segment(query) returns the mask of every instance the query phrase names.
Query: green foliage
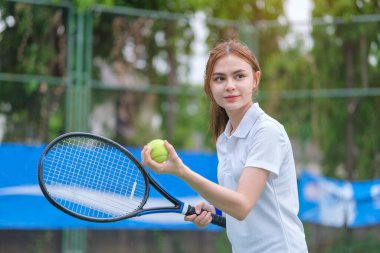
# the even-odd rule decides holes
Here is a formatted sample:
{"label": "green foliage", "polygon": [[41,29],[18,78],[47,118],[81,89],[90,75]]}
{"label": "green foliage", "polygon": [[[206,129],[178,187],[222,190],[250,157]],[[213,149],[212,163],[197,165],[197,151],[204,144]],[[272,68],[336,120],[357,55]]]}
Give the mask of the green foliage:
{"label": "green foliage", "polygon": [[[351,15],[378,13],[380,8],[376,1],[330,1],[314,0],[313,17],[338,16],[345,18],[346,24],[330,24],[314,26],[312,31],[313,49],[305,52],[302,37],[296,39],[297,43],[290,48],[282,49],[279,43],[288,32],[290,27],[272,27],[252,29],[257,22],[263,20],[275,20],[284,13],[282,1],[250,1],[246,0],[230,1],[201,0],[139,1],[104,0],[70,1],[76,9],[74,14],[87,15],[94,4],[139,8],[144,10],[190,14],[200,10],[208,17],[221,18],[237,21],[233,24],[227,22],[223,24],[207,23],[207,46],[211,47],[217,41],[224,38],[241,38],[254,50],[260,61],[263,72],[258,99],[266,111],[284,124],[291,138],[300,140],[302,144],[311,143],[319,147],[322,153],[322,167],[328,176],[338,176],[336,171],[339,166],[347,171],[340,176],[346,177],[349,166],[355,168],[354,178],[362,179],[380,176],[379,163],[380,138],[377,133],[380,119],[375,109],[380,107],[379,97],[347,98],[297,98],[304,90],[379,87],[378,60],[380,56],[380,42],[377,23],[350,24]],[[128,92],[123,89],[93,97],[93,106],[111,101],[119,103],[117,119],[118,124],[117,133],[106,132],[119,141],[138,146],[156,136],[170,138],[178,148],[193,149],[212,149],[208,127],[208,103],[198,96],[187,97],[187,87],[180,78],[181,73],[186,73],[190,67],[186,57],[191,55],[195,35],[189,23],[185,20],[177,20],[117,14],[107,10],[92,13],[91,43],[93,63],[91,67],[91,79],[100,81],[102,68],[95,64],[95,59],[100,59],[120,77],[124,75],[138,77],[130,82],[136,87],[144,87],[147,83],[159,92],[149,101],[145,93]],[[15,17],[15,25],[7,27],[0,35],[0,72],[61,77],[73,77],[72,69],[68,69],[68,35],[69,25],[69,8],[10,2],[1,2],[2,20],[9,16]],[[49,82],[34,79],[21,83],[17,82],[1,82],[0,104],[11,104],[11,110],[0,112],[8,116],[8,129],[15,131],[7,135],[10,140],[23,139],[25,135],[44,140],[64,129],[65,105],[64,94],[51,86]],[[147,103],[162,121],[158,129],[152,130],[151,123],[140,118]],[[180,96],[160,93],[162,87],[184,90]],[[348,122],[352,123],[354,145],[350,146],[347,131]],[[354,164],[348,165],[348,150],[353,154]],[[78,63],[75,55],[70,55],[74,68]],[[352,115],[347,112],[350,104],[355,104]],[[287,97],[282,96],[290,90],[294,92]],[[133,124],[132,135],[126,134]],[[129,115],[127,121],[122,121],[123,115]],[[126,50],[133,55],[127,57]],[[200,87],[197,94],[203,94]],[[131,117],[130,111],[137,112]],[[243,21],[245,25],[236,25]]]}
{"label": "green foliage", "polygon": [[[112,6],[115,4],[115,0],[70,0],[70,2],[72,2],[78,11],[82,12],[89,9],[93,6],[97,4],[107,6]],[[51,0],[51,2],[55,3],[59,3],[59,0]]]}
{"label": "green foliage", "polygon": [[[318,70],[318,78],[324,88],[353,88],[380,87],[379,81],[374,81],[379,78],[380,73],[371,66],[368,61],[371,53],[369,49],[375,45],[379,46],[378,23],[353,24],[349,22],[351,15],[379,13],[380,6],[372,1],[328,1],[316,0],[312,15],[318,17],[327,15],[343,17],[348,23],[339,25],[333,24],[313,27],[314,45],[312,55]],[[325,173],[331,176],[336,176],[337,167],[342,166],[346,172],[344,177],[351,173],[358,179],[367,179],[379,174],[378,169],[379,162],[377,158],[380,149],[379,142],[376,132],[380,123],[380,118],[377,113],[369,108],[377,108],[379,101],[379,97],[371,98],[326,99],[318,102],[319,112],[317,116],[320,130],[314,135],[319,141],[320,147],[323,152],[323,166]],[[354,139],[354,144],[350,145],[350,139]],[[348,128],[353,129],[353,133],[348,132]],[[368,140],[372,134],[373,142]],[[353,157],[353,164],[349,159]]]}
{"label": "green foliage", "polygon": [[[174,135],[173,136],[173,144],[178,147],[188,150],[200,149],[204,150],[208,149],[212,149],[211,142],[211,134],[208,128],[208,117],[209,119],[208,103],[204,97],[189,97],[181,96],[177,98],[178,105],[178,109]],[[200,88],[198,93],[198,94],[202,94]]]}
{"label": "green foliage", "polygon": [[[227,22],[221,24],[207,23],[207,46],[211,47],[218,40],[228,38],[240,38],[252,48],[258,57],[263,71],[258,98],[262,107],[271,115],[283,123],[291,138],[299,141],[304,145],[311,143],[321,149],[323,173],[330,176],[347,177],[347,149],[349,145],[347,127],[350,118],[354,131],[353,139],[354,173],[355,180],[380,177],[379,96],[357,98],[300,96],[306,90],[314,90],[318,96],[318,89],[380,88],[379,75],[380,42],[378,22],[355,24],[350,23],[352,15],[380,13],[379,1],[314,0],[313,17],[343,17],[346,23],[312,26],[313,49],[304,51],[304,37],[297,38],[295,46],[285,49],[280,48],[280,42],[289,31],[289,27],[284,26],[260,28],[254,25],[263,20],[277,20],[283,13],[283,1],[277,0],[266,1],[188,0],[131,1],[113,0],[76,0],[71,2],[75,9],[48,5],[35,5],[10,1],[0,1],[1,21],[9,16],[15,18],[15,25],[5,25],[5,30],[0,33],[0,73],[27,74],[19,80],[0,81],[0,113],[7,116],[5,141],[32,142],[46,142],[64,131],[68,113],[77,113],[83,121],[90,122],[92,115],[83,114],[79,105],[67,108],[66,88],[63,83],[56,86],[45,79],[29,79],[29,75],[57,77],[72,80],[75,68],[78,64],[75,54],[69,55],[69,38],[73,39],[71,46],[76,43],[76,17],[84,17],[86,24],[92,24],[90,42],[84,48],[91,47],[90,83],[101,80],[103,69],[94,62],[99,59],[121,79],[126,76],[137,78],[118,86],[113,84],[92,89],[92,114],[96,107],[111,101],[115,111],[113,116],[118,127],[104,130],[106,135],[124,144],[139,146],[156,137],[169,138],[178,149],[193,149],[213,150],[208,124],[208,103],[202,96],[202,87],[189,87],[180,77],[190,69],[188,58],[192,53],[195,34],[187,20],[173,20],[171,13],[162,18],[116,14],[109,10],[89,12],[94,4],[137,8],[143,10],[189,14],[201,11],[208,17],[221,18],[235,21],[234,26]],[[370,237],[363,240],[353,239],[348,250],[344,237],[325,252],[376,252],[379,247],[378,241]],[[230,248],[225,233],[220,233],[215,242],[217,252],[229,252]],[[163,243],[164,235],[157,231],[154,235],[158,253],[164,251]],[[145,90],[147,83],[153,89],[148,92],[130,91],[129,87]],[[347,113],[351,102],[356,103],[352,116]],[[180,251],[180,240],[175,239],[175,248]],[[338,175],[337,168],[343,168],[346,173]],[[154,119],[158,119],[159,127],[153,128]],[[69,24],[70,14],[74,15],[74,22]],[[74,65],[68,67],[69,58]],[[86,19],[88,13],[92,20]],[[195,95],[189,95],[194,90]]]}
{"label": "green foliage", "polygon": [[215,252],[222,253],[229,253],[231,252],[231,248],[230,243],[228,239],[227,234],[223,232],[217,234],[216,239],[214,244],[215,250]]}
{"label": "green foliage", "polygon": [[347,236],[343,235],[339,240],[322,252],[325,253],[354,253],[361,252],[372,253],[376,253],[378,252],[380,247],[380,243],[378,239],[375,235],[371,236],[369,236],[366,238],[352,238],[349,240],[347,240]]}
{"label": "green foliage", "polygon": [[[63,33],[57,33],[58,29],[64,25],[65,11],[60,8],[33,5],[11,2],[4,2],[2,8],[2,18],[13,17],[14,21],[13,25],[8,24],[1,34],[0,67],[0,72],[28,75],[38,75],[61,76],[66,73],[65,64],[66,39]],[[8,131],[5,136],[5,141],[40,141],[48,139],[49,132],[45,131],[48,127],[52,136],[62,129],[58,122],[62,123],[63,107],[57,106],[64,94],[53,87],[49,89],[46,81],[39,81],[22,77],[22,82],[1,82],[0,104],[10,105],[7,111],[0,112],[7,115],[7,127]]]}

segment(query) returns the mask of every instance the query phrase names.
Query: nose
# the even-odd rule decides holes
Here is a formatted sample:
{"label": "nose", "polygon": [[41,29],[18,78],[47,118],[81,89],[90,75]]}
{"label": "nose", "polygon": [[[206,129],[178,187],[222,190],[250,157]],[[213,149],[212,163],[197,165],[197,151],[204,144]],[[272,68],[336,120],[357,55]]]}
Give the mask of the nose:
{"label": "nose", "polygon": [[225,88],[227,91],[231,91],[235,90],[236,87],[235,86],[234,80],[229,78],[228,78],[226,82],[226,84]]}

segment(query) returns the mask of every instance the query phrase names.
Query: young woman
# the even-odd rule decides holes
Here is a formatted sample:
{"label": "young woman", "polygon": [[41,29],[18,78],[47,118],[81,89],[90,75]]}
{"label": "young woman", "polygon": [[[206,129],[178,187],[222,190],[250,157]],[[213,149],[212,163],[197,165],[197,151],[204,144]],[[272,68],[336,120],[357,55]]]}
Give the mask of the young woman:
{"label": "young woman", "polygon": [[183,163],[170,143],[165,140],[165,145],[169,152],[169,159],[162,163],[157,163],[150,158],[151,149],[146,145],[142,151],[142,163],[159,173],[169,173],[182,179],[210,203],[199,203],[196,207],[197,215],[186,216],[185,220],[194,222],[198,227],[205,227],[211,222],[211,213],[216,213],[216,208],[223,211],[227,221],[226,230],[234,253],[302,253],[307,252],[307,248],[302,224],[297,215],[299,207],[295,166],[291,145],[286,132],[281,124],[266,114],[253,99],[253,95],[258,89],[261,73],[260,67],[253,53],[241,42],[230,40],[219,44],[211,51],[206,67],[204,86],[205,92],[211,103],[211,120],[210,124],[216,146],[218,159],[218,184],[208,180],[190,169]]}

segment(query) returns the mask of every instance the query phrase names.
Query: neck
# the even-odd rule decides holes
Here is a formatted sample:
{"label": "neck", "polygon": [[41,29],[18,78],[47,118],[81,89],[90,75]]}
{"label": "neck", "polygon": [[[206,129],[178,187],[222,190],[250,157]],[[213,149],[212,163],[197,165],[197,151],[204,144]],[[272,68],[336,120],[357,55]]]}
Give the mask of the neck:
{"label": "neck", "polygon": [[231,130],[230,135],[232,135],[234,133],[242,119],[247,111],[248,111],[252,104],[250,104],[245,107],[239,110],[231,111],[227,112],[227,114],[229,118],[231,125]]}

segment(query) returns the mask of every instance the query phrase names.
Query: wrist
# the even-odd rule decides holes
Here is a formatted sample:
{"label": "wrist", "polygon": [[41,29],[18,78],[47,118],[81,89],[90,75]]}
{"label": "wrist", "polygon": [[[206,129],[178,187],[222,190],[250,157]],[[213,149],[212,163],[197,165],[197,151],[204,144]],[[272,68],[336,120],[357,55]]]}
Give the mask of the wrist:
{"label": "wrist", "polygon": [[190,169],[184,164],[181,164],[181,168],[178,170],[179,172],[177,176],[183,180],[185,180],[185,182],[188,177],[190,173]]}

